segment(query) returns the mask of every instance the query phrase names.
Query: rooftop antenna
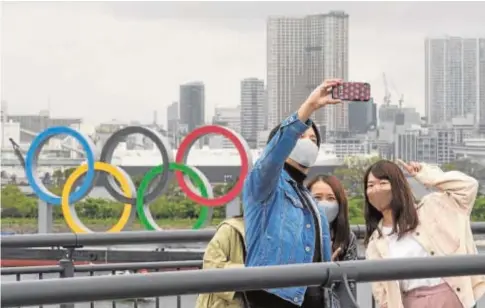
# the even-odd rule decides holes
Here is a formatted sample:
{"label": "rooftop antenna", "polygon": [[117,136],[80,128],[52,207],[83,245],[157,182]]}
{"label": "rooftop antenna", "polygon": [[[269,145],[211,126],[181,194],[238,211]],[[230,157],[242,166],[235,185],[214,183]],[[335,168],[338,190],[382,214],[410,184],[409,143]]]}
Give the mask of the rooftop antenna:
{"label": "rooftop antenna", "polygon": [[399,102],[399,109],[402,109],[403,104],[404,100],[404,96],[402,93],[401,96],[398,102]]}

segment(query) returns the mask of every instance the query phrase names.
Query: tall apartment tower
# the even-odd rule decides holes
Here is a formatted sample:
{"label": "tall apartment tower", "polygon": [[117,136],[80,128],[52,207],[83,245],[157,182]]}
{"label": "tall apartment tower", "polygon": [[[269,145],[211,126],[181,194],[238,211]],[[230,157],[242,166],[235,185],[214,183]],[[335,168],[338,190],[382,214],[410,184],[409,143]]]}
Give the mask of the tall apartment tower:
{"label": "tall apartment tower", "polygon": [[[325,14],[300,17],[270,17],[267,22],[267,89],[269,118],[268,125],[270,129],[275,126],[298,108],[298,107],[311,92],[318,85],[326,78],[337,78],[348,79],[348,21],[349,17],[346,13],[338,11]],[[320,126],[325,126],[327,131],[348,131],[348,107],[345,103],[337,106],[332,106],[317,112],[314,117],[315,122]]]}
{"label": "tall apartment tower", "polygon": [[251,148],[256,148],[257,144],[257,137],[260,132],[264,130],[265,126],[265,119],[266,115],[264,114],[265,96],[265,92],[264,81],[256,78],[248,78],[241,81],[241,111],[240,113],[241,133],[243,137],[248,143]]}
{"label": "tall apartment tower", "polygon": [[177,102],[172,102],[167,108],[166,117],[167,115],[167,130],[169,138],[173,143],[174,147],[178,147],[180,137],[179,132],[179,123],[180,119],[179,114],[179,103]]}
{"label": "tall apartment tower", "polygon": [[482,122],[485,129],[485,76],[485,38],[443,37],[445,38],[426,38],[425,43],[425,111],[429,124],[434,124],[450,122],[453,117],[475,114],[477,124]]}
{"label": "tall apartment tower", "polygon": [[[213,119],[212,124],[216,125],[220,125],[231,129],[240,134],[241,128],[241,109],[239,105],[235,107],[215,107]],[[219,135],[210,135],[209,138],[209,147],[215,149],[219,149],[224,148],[229,149],[234,148],[234,144],[228,139],[223,136]]]}
{"label": "tall apartment tower", "polygon": [[191,132],[196,128],[204,124],[205,114],[205,85],[201,82],[195,82],[191,83],[184,84],[180,86],[180,98],[179,102],[180,114],[180,129],[184,131]]}

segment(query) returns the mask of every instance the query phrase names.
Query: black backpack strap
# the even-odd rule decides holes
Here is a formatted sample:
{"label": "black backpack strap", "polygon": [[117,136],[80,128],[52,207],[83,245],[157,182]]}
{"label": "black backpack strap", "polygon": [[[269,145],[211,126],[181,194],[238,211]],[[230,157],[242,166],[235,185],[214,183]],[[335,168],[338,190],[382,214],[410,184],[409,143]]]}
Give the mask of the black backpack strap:
{"label": "black backpack strap", "polygon": [[246,252],[245,241],[243,235],[238,231],[236,231],[239,237],[242,244],[243,256],[243,261],[245,264],[246,258]]}

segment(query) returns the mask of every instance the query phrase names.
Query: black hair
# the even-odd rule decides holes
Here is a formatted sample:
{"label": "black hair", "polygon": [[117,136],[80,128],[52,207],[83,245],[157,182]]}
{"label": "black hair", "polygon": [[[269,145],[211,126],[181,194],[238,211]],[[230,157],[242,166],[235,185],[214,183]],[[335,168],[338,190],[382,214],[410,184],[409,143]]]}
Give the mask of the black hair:
{"label": "black hair", "polygon": [[321,181],[327,184],[332,189],[339,207],[339,212],[337,218],[330,224],[333,234],[332,238],[333,242],[332,248],[334,252],[337,248],[341,248],[343,252],[347,251],[350,241],[350,229],[348,207],[348,202],[344,187],[338,178],[332,175],[321,174],[314,177],[306,183],[306,187],[311,191],[313,185]]}
{"label": "black hair", "polygon": [[368,178],[371,173],[376,178],[381,180],[384,179],[389,181],[391,186],[392,199],[390,204],[390,208],[392,212],[393,222],[393,233],[397,233],[399,239],[405,234],[416,229],[419,223],[419,218],[415,204],[415,200],[409,185],[402,171],[397,164],[387,160],[380,160],[369,167],[364,176],[364,191],[365,201],[364,214],[366,225],[366,233],[364,241],[365,246],[367,246],[374,231],[377,230],[380,237],[382,235],[378,225],[383,216],[381,212],[372,205],[369,200],[367,191],[368,185]]}
{"label": "black hair", "polygon": [[[317,146],[320,147],[321,141],[321,137],[320,132],[318,128],[314,122],[312,122],[312,127],[315,133],[317,140]],[[276,134],[281,127],[281,124],[279,124],[271,130],[269,135],[268,138],[267,142],[268,144],[271,140]]]}

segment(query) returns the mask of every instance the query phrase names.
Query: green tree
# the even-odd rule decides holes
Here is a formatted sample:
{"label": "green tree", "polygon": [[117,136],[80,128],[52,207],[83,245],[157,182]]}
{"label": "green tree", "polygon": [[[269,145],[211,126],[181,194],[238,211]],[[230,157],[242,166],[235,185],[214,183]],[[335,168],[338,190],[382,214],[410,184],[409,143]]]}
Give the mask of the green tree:
{"label": "green tree", "polygon": [[359,198],[352,198],[348,200],[349,216],[349,220],[353,223],[359,224],[364,222],[363,220],[364,200],[365,199]]}
{"label": "green tree", "polygon": [[468,175],[473,177],[479,181],[479,194],[483,196],[483,186],[481,183],[485,182],[485,166],[478,163],[474,162],[469,159],[461,159],[442,165],[441,167],[443,171],[450,171],[457,170],[462,172]]}
{"label": "green tree", "polygon": [[474,207],[472,211],[471,216],[472,221],[485,221],[485,196],[479,196],[476,201]]}
{"label": "green tree", "polygon": [[64,174],[62,170],[60,169],[58,169],[53,172],[52,177],[54,181],[54,185],[59,186],[59,187],[63,185],[64,179]]}
{"label": "green tree", "polygon": [[1,190],[1,195],[2,217],[12,217],[33,218],[37,217],[37,199],[33,197],[26,196],[16,185],[5,185]]}
{"label": "green tree", "polygon": [[75,168],[68,168],[63,171],[63,175],[62,175],[65,182],[68,178],[69,178],[72,173],[77,169]]}
{"label": "green tree", "polygon": [[358,196],[359,197],[363,196],[363,183],[365,172],[369,166],[376,162],[380,160],[380,158],[376,156],[363,158],[359,157],[349,157],[345,159],[343,166],[339,167],[335,170],[334,175],[338,177],[346,189],[349,196],[354,197]]}

